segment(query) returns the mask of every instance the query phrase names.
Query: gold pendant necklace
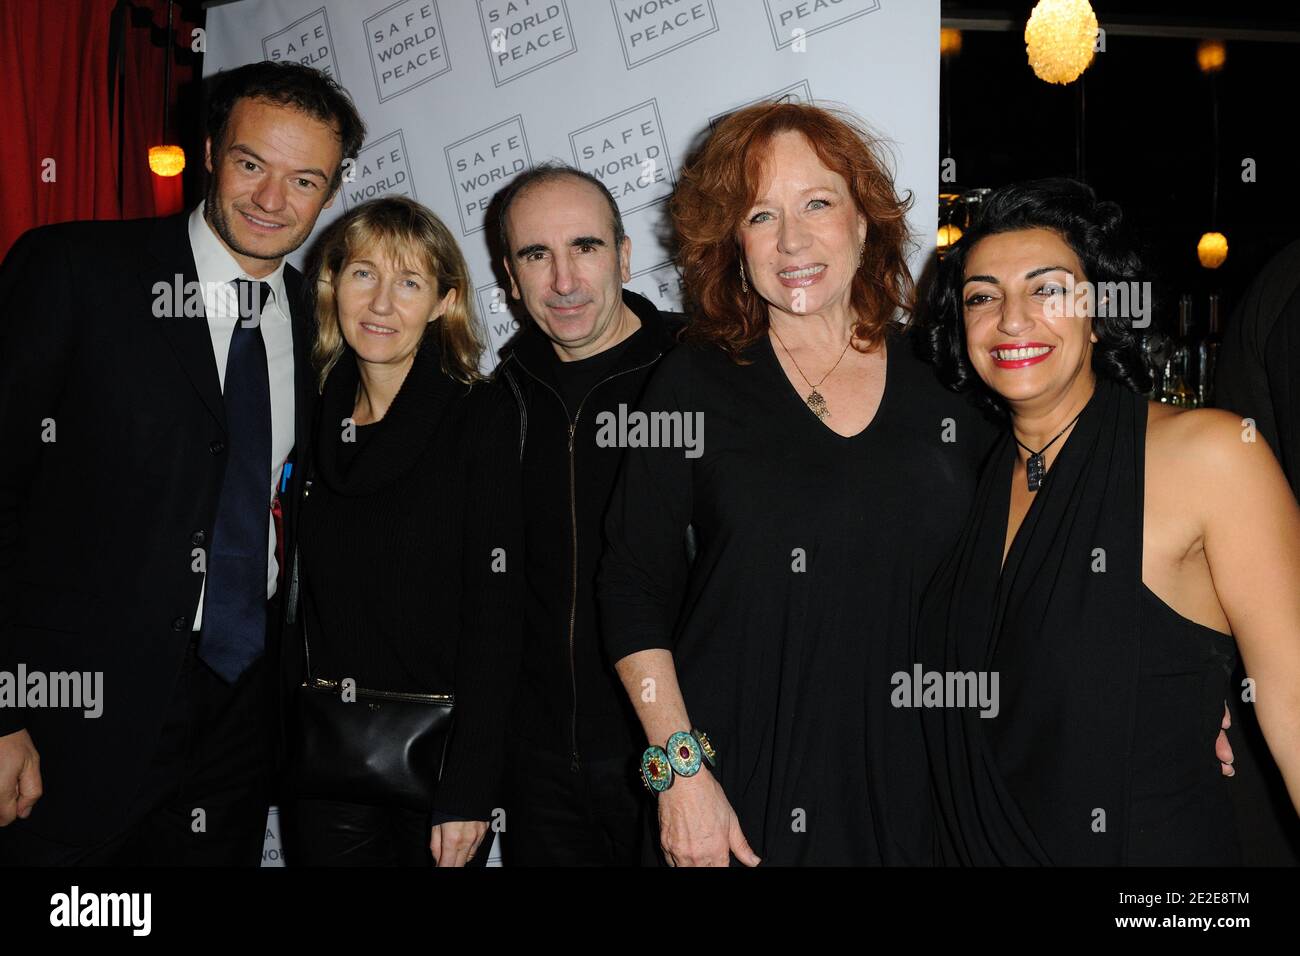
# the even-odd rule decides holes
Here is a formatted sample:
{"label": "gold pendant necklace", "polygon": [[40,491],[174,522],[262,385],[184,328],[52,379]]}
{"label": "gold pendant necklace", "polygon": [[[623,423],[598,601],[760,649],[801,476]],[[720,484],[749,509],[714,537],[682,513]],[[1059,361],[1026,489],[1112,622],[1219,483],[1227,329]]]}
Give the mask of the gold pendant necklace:
{"label": "gold pendant necklace", "polygon": [[814,388],[812,392],[806,397],[805,401],[812,411],[816,414],[818,418],[823,420],[830,415],[829,408],[823,396]]}
{"label": "gold pendant necklace", "polygon": [[824,397],[818,390],[819,386],[824,383],[840,364],[853,338],[851,333],[840,356],[832,367],[815,386],[805,375],[790,351],[774,328],[768,325],[772,332],[787,353],[796,369],[811,389],[810,393],[805,398],[805,402],[819,420],[824,420],[832,414]]}

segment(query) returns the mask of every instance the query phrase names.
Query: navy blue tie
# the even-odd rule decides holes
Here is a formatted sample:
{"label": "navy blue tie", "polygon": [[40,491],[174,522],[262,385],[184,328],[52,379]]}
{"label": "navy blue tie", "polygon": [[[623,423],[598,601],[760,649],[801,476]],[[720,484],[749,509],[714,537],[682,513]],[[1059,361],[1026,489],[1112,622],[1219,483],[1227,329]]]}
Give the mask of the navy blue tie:
{"label": "navy blue tie", "polygon": [[269,283],[240,279],[234,282],[240,302],[240,320],[236,324],[228,351],[223,389],[227,431],[227,459],[207,563],[204,604],[198,656],[226,681],[232,684],[264,652],[266,639],[268,546],[270,511],[272,428],[267,355],[260,322],[261,311],[271,292]]}

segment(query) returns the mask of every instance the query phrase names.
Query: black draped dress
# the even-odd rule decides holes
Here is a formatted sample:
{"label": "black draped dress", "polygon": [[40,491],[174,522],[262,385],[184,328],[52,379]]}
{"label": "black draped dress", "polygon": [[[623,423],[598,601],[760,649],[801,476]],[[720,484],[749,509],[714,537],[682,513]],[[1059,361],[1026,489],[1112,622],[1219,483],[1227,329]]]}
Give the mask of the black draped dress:
{"label": "black draped dress", "polygon": [[[719,750],[718,778],[752,847],[766,865],[931,863],[929,785],[918,711],[891,707],[891,676],[905,668],[921,595],[965,522],[979,466],[996,433],[966,400],[943,390],[903,333],[888,339],[884,393],[874,420],[856,436],[842,437],[817,418],[788,380],[766,335],[745,353],[748,365],[737,365],[719,349],[680,346],[666,356],[646,389],[642,409],[701,415],[703,454],[688,458],[682,448],[629,447],[607,519],[607,549],[597,586],[610,661],[647,648],[671,648],[688,714]],[[684,563],[683,535],[693,525],[697,549],[680,618],[670,619],[672,583]]]}
{"label": "black draped dress", "polygon": [[1016,448],[1010,433],[995,447],[979,483],[971,520],[924,603],[916,658],[926,670],[998,674],[999,700],[996,715],[983,717],[974,707],[946,706],[924,710],[925,734],[934,772],[940,860],[953,865],[1224,865],[1240,861],[1228,785],[1222,778],[1213,747],[1237,650],[1231,637],[1189,621],[1165,605],[1141,580],[1147,402],[1115,382],[1101,379],[1025,516],[1001,568]]}

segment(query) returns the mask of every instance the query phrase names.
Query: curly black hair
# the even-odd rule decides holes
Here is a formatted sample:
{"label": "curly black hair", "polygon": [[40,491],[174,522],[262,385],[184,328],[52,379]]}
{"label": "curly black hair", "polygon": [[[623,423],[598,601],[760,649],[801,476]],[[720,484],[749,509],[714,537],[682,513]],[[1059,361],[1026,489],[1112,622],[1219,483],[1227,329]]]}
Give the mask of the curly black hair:
{"label": "curly black hair", "polygon": [[[1035,228],[1047,228],[1059,234],[1081,260],[1086,280],[1094,284],[1143,282],[1147,277],[1140,257],[1121,230],[1122,210],[1113,202],[1099,202],[1092,188],[1071,178],[1051,178],[1009,185],[996,190],[986,199],[975,223],[946,254],[926,292],[919,322],[925,355],[935,366],[940,380],[953,391],[975,390],[982,402],[1004,412],[1003,402],[978,377],[967,354],[963,305],[963,282],[967,257],[976,244],[990,235]],[[1099,341],[1093,348],[1092,366],[1097,375],[1117,381],[1140,394],[1150,391],[1152,381],[1130,318],[1112,309],[1098,309],[1091,326]]]}

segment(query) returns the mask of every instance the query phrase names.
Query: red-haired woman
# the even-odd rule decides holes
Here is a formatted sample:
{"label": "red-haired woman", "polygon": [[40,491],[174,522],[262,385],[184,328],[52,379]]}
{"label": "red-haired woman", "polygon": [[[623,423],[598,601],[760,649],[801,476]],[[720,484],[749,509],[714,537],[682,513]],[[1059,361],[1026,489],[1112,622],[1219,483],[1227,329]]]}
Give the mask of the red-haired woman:
{"label": "red-haired woman", "polygon": [[[599,589],[607,645],[652,746],[643,757],[644,777],[658,795],[661,846],[672,865],[783,864],[929,863],[931,859],[929,782],[918,715],[898,691],[898,674],[910,678],[907,646],[921,593],[961,528],[993,430],[969,403],[943,390],[899,323],[911,298],[905,211],[873,139],[849,117],[810,105],[765,103],[725,117],[684,171],[671,206],[692,315],[687,343],[665,356],[642,401],[651,435],[629,430],[625,469],[607,519],[608,544]],[[669,600],[675,575],[689,573],[687,596],[676,619]],[[689,526],[698,551],[687,573],[683,543]]]}

